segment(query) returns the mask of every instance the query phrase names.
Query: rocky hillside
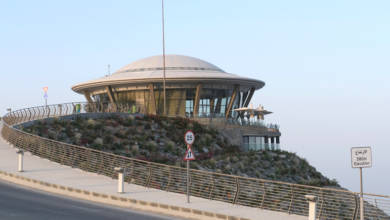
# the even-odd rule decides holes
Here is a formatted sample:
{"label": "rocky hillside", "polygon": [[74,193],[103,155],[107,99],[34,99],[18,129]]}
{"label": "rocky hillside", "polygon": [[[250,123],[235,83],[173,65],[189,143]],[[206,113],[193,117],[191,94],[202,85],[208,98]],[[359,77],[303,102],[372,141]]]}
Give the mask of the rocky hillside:
{"label": "rocky hillside", "polygon": [[240,152],[239,147],[229,144],[226,138],[221,135],[215,130],[183,118],[169,118],[157,116],[111,115],[107,117],[93,118],[79,117],[75,119],[54,119],[39,121],[23,128],[24,131],[55,140],[105,151],[129,157],[156,162],[179,166],[184,166],[183,158],[186,148],[184,141],[185,130],[192,129],[196,135],[196,140],[192,148],[196,156],[196,161],[191,163],[192,168],[250,177],[260,178],[319,186],[339,186],[335,180],[330,180],[320,173],[305,160],[292,153],[279,151]]}

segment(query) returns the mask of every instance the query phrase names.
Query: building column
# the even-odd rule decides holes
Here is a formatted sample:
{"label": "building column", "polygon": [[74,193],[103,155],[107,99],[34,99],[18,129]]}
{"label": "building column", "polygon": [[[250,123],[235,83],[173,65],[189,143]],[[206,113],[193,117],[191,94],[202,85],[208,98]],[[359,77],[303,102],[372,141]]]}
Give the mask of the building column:
{"label": "building column", "polygon": [[225,117],[228,118],[230,116],[233,105],[237,95],[238,89],[239,91],[239,87],[237,84],[234,89],[228,105],[227,110],[225,114]]}
{"label": "building column", "polygon": [[210,114],[213,118],[214,116],[214,98],[211,98],[210,101]]}
{"label": "building column", "polygon": [[202,86],[201,84],[198,84],[196,88],[196,91],[194,103],[194,117],[198,117],[199,111],[199,105],[201,92]]}
{"label": "building column", "polygon": [[269,141],[267,136],[264,136],[265,150],[269,150]]}
{"label": "building column", "polygon": [[[96,106],[95,106],[93,101],[91,97],[89,92],[85,91],[84,94],[84,95],[87,100],[89,105],[87,106],[89,106],[88,110],[91,111],[96,111]],[[60,109],[61,113],[62,112],[62,108],[61,110],[62,106]]]}
{"label": "building column", "polygon": [[242,107],[241,106],[241,97],[242,99],[241,95],[242,97],[242,92],[239,90],[237,94],[238,95],[237,100],[238,98],[237,102],[238,104],[238,108]]}
{"label": "building column", "polygon": [[245,91],[247,92],[242,92],[242,99],[241,103],[240,108],[245,106],[244,105],[244,104],[247,97],[248,97],[249,91]]}
{"label": "building column", "polygon": [[271,150],[275,150],[275,137],[271,137],[270,140],[271,138]]}
{"label": "building column", "polygon": [[84,94],[85,97],[89,104],[90,102],[90,104],[93,103],[93,101],[91,97],[89,92],[85,91]]}
{"label": "building column", "polygon": [[114,95],[112,91],[112,90],[111,86],[106,86],[107,93],[111,103],[114,109],[114,111],[117,111],[116,102]]}
{"label": "building column", "polygon": [[148,105],[149,109],[148,113],[151,114],[156,115],[156,105],[154,91],[154,86],[151,82],[148,86],[149,90],[149,101]]}
{"label": "building column", "polygon": [[276,149],[280,150],[280,136],[277,136],[276,139]]}
{"label": "building column", "polygon": [[247,107],[249,104],[254,93],[255,89],[255,88],[252,87],[249,92],[249,93],[244,102],[243,107]]}
{"label": "building column", "polygon": [[214,110],[214,113],[220,113],[221,109],[221,106],[222,98],[217,98],[217,102]]}

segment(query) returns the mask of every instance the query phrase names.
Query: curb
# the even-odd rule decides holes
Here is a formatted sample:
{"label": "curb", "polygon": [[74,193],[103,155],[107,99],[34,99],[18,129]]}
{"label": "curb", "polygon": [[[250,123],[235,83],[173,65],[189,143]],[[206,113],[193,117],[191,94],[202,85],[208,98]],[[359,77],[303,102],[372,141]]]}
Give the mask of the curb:
{"label": "curb", "polygon": [[50,183],[37,180],[6,172],[0,170],[0,178],[9,182],[56,194],[68,196],[84,200],[117,206],[137,210],[150,212],[189,219],[212,220],[248,220],[250,219],[209,212],[194,209],[175,206],[158,203],[132,199],[118,196],[82,190],[74,188]]}

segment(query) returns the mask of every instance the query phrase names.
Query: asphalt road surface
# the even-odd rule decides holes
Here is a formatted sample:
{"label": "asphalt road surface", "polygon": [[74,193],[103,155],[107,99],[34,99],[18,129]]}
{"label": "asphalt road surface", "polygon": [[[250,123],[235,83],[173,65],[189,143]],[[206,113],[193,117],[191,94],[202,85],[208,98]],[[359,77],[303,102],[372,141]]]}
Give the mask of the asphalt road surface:
{"label": "asphalt road surface", "polygon": [[171,217],[164,217],[153,214],[148,214],[126,209],[92,203],[74,199],[63,197],[32,189],[22,188],[11,183],[0,181],[0,219],[4,220],[75,220],[79,219],[86,220],[104,220],[108,219],[119,220],[126,220],[130,219],[139,220],[160,220],[175,219]]}

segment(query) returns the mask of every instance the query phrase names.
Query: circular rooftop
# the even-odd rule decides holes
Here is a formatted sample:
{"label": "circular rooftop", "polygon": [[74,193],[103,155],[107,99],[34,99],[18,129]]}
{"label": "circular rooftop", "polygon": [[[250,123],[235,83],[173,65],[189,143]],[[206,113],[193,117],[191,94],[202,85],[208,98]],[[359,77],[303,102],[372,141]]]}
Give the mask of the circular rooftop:
{"label": "circular rooftop", "polygon": [[[180,70],[205,70],[223,72],[220,68],[212,64],[197,58],[192,57],[188,56],[178,55],[165,55],[165,63],[166,69],[171,70],[175,69]],[[153,57],[148,57],[131,63],[123,67],[113,74],[118,74],[128,72],[138,72],[154,70],[162,70],[163,66],[163,60],[162,56],[151,56]]]}
{"label": "circular rooftop", "polygon": [[[179,55],[165,55],[166,83],[205,83],[231,85],[238,85],[243,88],[252,88],[259,89],[265,85],[264,81],[239,76],[235,74],[229,73],[210,63],[194,57]],[[134,84],[161,83],[163,76],[163,59],[162,55],[158,55],[145,58],[131,63],[121,68],[113,74],[94,80],[89,81],[75,85],[71,88],[76,92],[81,93],[85,91],[93,92],[93,90],[101,88],[105,86],[112,86],[117,87],[126,86]]]}

